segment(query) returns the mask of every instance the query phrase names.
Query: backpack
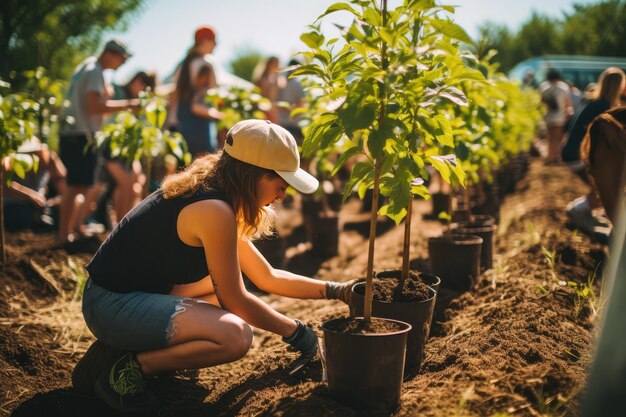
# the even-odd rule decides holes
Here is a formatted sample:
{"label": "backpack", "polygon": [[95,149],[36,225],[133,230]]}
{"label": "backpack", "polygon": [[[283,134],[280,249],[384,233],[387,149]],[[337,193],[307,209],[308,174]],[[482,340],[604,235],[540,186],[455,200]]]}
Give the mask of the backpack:
{"label": "backpack", "polygon": [[550,111],[554,111],[559,110],[559,102],[558,102],[556,93],[553,91],[548,91],[546,94],[542,95],[542,100]]}

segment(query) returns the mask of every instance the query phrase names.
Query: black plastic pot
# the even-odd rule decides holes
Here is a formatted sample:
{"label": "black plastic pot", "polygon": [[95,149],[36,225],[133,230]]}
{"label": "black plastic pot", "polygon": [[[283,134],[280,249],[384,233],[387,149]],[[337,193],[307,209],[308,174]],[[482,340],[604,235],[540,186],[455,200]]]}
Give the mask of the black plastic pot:
{"label": "black plastic pot", "polygon": [[256,247],[271,265],[278,268],[281,268],[283,264],[285,255],[285,249],[286,243],[284,238],[278,236],[274,236],[265,239],[257,240],[253,242]]}
{"label": "black plastic pot", "polygon": [[337,212],[340,211],[343,201],[343,194],[338,192],[334,192],[332,193],[326,195],[326,196],[329,209]]}
{"label": "black plastic pot", "polygon": [[312,250],[314,254],[324,257],[330,257],[338,255],[339,241],[339,217],[336,212],[331,213],[323,213],[319,214],[316,224],[312,225],[309,231],[310,234],[309,239],[312,243]]}
{"label": "black plastic pot", "polygon": [[483,239],[477,236],[469,235],[453,235],[451,239],[446,237],[440,237],[430,238],[428,242],[429,251],[429,255],[431,263],[431,273],[440,277],[442,281],[442,286],[457,291],[467,291],[473,286],[480,273],[480,264],[481,250]]}
{"label": "black plastic pot", "polygon": [[399,405],[403,375],[407,336],[411,328],[410,324],[394,320],[385,320],[397,322],[402,330],[392,333],[366,334],[348,334],[333,330],[333,323],[346,319],[341,318],[322,322],[321,327],[324,334],[324,340],[329,392],[339,401],[348,404],[353,407],[370,411],[394,410]]}
{"label": "black plastic pot", "polygon": [[480,260],[481,270],[485,270],[493,268],[494,237],[496,226],[493,224],[489,224],[480,226],[476,224],[467,224],[453,230],[453,234],[458,235],[473,235],[481,237],[483,240],[481,251]]}
{"label": "black plastic pot", "polygon": [[[424,356],[424,347],[429,335],[432,318],[436,300],[436,291],[430,287],[431,291],[427,300],[416,302],[396,302],[390,303],[377,301],[373,300],[372,311],[372,316],[399,320],[408,323],[412,326],[412,330],[408,333],[405,366],[405,372],[410,373],[419,370]],[[363,314],[365,283],[358,283],[352,289],[351,316],[360,316]],[[384,271],[393,273],[395,271]]]}
{"label": "black plastic pot", "polygon": [[442,193],[437,193],[431,194],[432,207],[432,211],[430,215],[424,216],[431,219],[438,219],[439,214],[442,212],[448,213],[450,209],[450,198],[451,200],[450,194]]}
{"label": "black plastic pot", "polygon": [[435,292],[438,292],[441,282],[441,278],[435,275],[426,273],[420,273],[420,277],[421,277],[425,284],[432,288]]}
{"label": "black plastic pot", "polygon": [[485,214],[475,214],[471,216],[471,221],[460,222],[460,227],[473,228],[477,228],[496,224],[496,220],[493,216]]}
{"label": "black plastic pot", "polygon": [[452,216],[452,221],[461,223],[462,222],[466,222],[470,220],[470,216],[471,214],[469,210],[465,209],[458,209],[453,211]]}

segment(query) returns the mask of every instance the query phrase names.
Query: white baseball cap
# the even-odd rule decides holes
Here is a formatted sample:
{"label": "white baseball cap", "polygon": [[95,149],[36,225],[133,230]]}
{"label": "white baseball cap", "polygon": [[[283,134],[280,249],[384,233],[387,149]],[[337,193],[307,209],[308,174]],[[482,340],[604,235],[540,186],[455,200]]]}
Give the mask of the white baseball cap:
{"label": "white baseball cap", "polygon": [[228,131],[227,137],[224,147],[224,151],[234,158],[249,164],[274,171],[290,185],[301,193],[310,194],[316,191],[320,183],[316,178],[300,168],[300,159],[296,142],[292,134],[282,127],[267,120],[251,119],[238,122]]}

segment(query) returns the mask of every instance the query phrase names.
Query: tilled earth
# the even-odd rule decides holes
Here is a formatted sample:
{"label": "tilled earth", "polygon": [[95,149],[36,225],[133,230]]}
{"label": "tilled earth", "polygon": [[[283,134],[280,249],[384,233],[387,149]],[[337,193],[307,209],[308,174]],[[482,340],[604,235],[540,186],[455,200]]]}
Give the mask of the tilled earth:
{"label": "tilled earth", "polygon": [[[586,191],[586,186],[563,167],[546,167],[535,160],[529,172],[503,204],[497,233],[495,267],[482,275],[472,290],[463,294],[441,289],[421,371],[403,384],[401,404],[395,416],[490,416],[499,412],[509,416],[575,415],[591,358],[592,342],[601,301],[599,284],[607,247],[579,232],[566,229],[565,204]],[[70,371],[93,340],[80,314],[80,289],[76,288],[90,255],[86,253],[70,255],[63,249],[54,249],[52,235],[24,233],[8,235],[8,262],[0,281],[4,295],[0,300],[0,416],[111,416],[116,414],[95,398],[80,395],[71,390]],[[237,362],[195,372],[186,372],[150,380],[150,386],[169,407],[161,415],[186,416],[367,416],[367,410],[353,410],[330,396],[322,377],[320,360],[313,362],[299,375],[289,376],[286,371],[297,355],[288,351],[277,335],[255,330],[255,341],[248,355]],[[339,256],[328,259],[316,258],[297,237],[302,235],[299,216],[288,216],[291,238],[286,267],[296,272],[307,273],[323,279],[346,280],[365,275],[368,245],[359,228],[346,226],[341,236]],[[269,295],[260,296],[276,309],[292,317],[311,323],[317,330],[321,321],[348,314],[348,308],[339,302],[296,300]],[[416,201],[413,221],[412,264],[427,273],[427,238],[441,234],[440,223],[421,219],[431,209],[428,202]],[[376,271],[400,267],[403,228],[384,223],[376,243]],[[354,219],[358,201],[351,201],[342,210],[343,221]],[[584,296],[580,289],[593,279],[594,296]]]}

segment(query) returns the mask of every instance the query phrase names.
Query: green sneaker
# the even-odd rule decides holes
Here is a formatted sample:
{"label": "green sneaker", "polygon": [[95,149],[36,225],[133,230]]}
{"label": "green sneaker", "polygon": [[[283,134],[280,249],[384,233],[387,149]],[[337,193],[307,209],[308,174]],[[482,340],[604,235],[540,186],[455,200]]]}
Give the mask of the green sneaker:
{"label": "green sneaker", "polygon": [[143,413],[154,412],[162,407],[162,405],[155,395],[146,388],[146,382],[139,363],[134,354],[129,352],[124,355],[115,362],[108,372],[104,372],[94,385],[96,395],[110,407],[115,410],[122,413]]}
{"label": "green sneaker", "polygon": [[108,371],[113,364],[127,352],[112,347],[98,340],[95,340],[80,360],[76,365],[72,373],[72,383],[75,390],[83,394],[90,395],[94,394],[94,385],[97,379],[104,373]]}

